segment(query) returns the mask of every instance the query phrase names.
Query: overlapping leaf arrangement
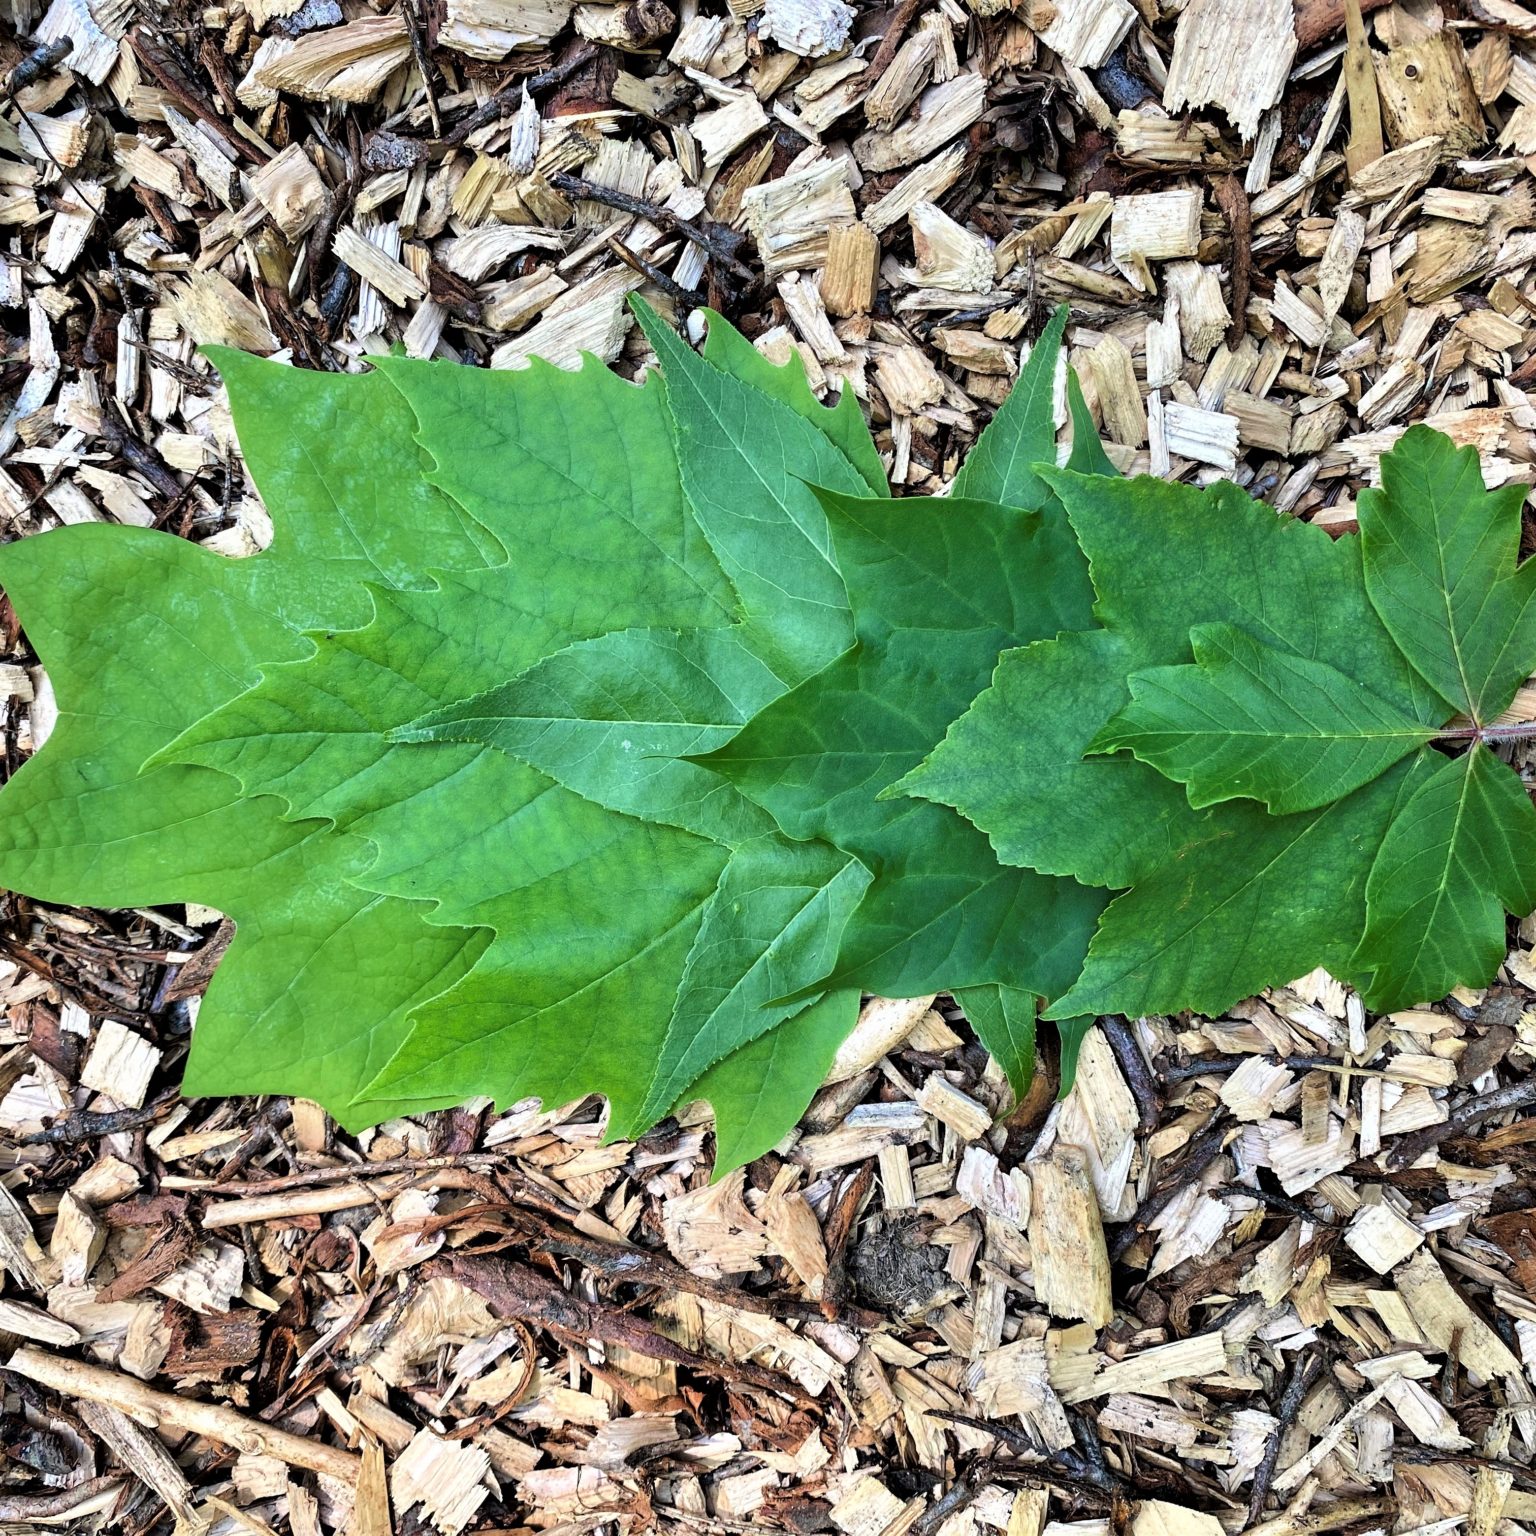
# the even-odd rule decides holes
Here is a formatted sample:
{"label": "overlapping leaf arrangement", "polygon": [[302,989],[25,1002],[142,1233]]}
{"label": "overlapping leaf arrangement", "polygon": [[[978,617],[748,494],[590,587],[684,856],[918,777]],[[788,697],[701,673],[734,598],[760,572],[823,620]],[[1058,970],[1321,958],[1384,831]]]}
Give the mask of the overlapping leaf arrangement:
{"label": "overlapping leaf arrangement", "polygon": [[1517,566],[1523,485],[1486,493],[1474,451],[1417,426],[1381,461],[1383,487],[1360,496],[1360,536],[1331,540],[1318,528],[1284,521],[1227,483],[1209,489],[1042,471],[1064,504],[1091,568],[1100,628],[1023,647],[1004,656],[992,684],[903,788],[957,807],[989,834],[1001,860],[1123,891],[1105,910],[1081,975],[1052,1012],[1220,1011],[1263,986],[1321,965],[1355,983],[1380,1010],[1439,997],[1459,983],[1488,981],[1504,955],[1504,907],[1523,914],[1536,905],[1536,808],[1496,745],[1533,729],[1496,723],[1536,661],[1536,565]]}
{"label": "overlapping leaf arrangement", "polygon": [[757,1154],[793,1124],[853,1022],[860,988],[895,995],[952,990],[1017,1084],[1032,1063],[1036,1001],[1049,998],[1069,1049],[1095,1011],[1216,1007],[1321,963],[1362,982],[1377,1002],[1428,996],[1489,973],[1501,953],[1502,908],[1536,905],[1536,816],[1488,727],[1536,658],[1529,569],[1515,570],[1518,494],[1483,495],[1474,460],[1417,431],[1384,463],[1385,493],[1362,501],[1359,541],[1288,525],[1240,494],[1115,480],[1076,396],[1073,459],[1056,472],[1052,399],[1063,319],[1057,316],[945,500],[891,499],[864,420],[850,394],[832,411],[718,320],[701,358],[644,311],[664,374],[637,389],[597,367],[507,374],[387,358],[365,376],[320,376],[219,352],[245,457],[275,516],[274,547],[236,563],[155,532],[70,528],[0,550],[0,575],[54,679],[63,711],[53,738],[4,792],[0,881],[48,900],[114,906],[196,899],[234,915],[240,931],[205,1000],[187,1073],[188,1092],[301,1092],[353,1125],[472,1098],[609,1096],[615,1132],[634,1133],[696,1096],[715,1105],[721,1168]]}

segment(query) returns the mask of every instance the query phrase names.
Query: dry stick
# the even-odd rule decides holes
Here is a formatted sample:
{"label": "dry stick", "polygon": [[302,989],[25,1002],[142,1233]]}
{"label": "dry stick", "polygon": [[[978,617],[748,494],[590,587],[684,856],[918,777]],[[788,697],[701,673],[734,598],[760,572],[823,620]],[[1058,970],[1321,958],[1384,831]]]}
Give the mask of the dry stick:
{"label": "dry stick", "polygon": [[1536,1102],[1536,1077],[1520,1083],[1490,1092],[1467,1101],[1445,1121],[1422,1129],[1397,1141],[1389,1156],[1389,1166],[1396,1169],[1408,1166],[1446,1137],[1460,1133],[1487,1116],[1506,1110],[1524,1107]]}
{"label": "dry stick", "polygon": [[114,1473],[98,1477],[87,1482],[46,1494],[31,1495],[19,1494],[0,1496],[0,1525],[52,1521],[73,1514],[85,1504],[122,1486],[126,1479],[120,1474]]}
{"label": "dry stick", "polygon": [[1277,1421],[1269,1436],[1262,1459],[1254,1474],[1248,1509],[1248,1523],[1251,1527],[1257,1521],[1273,1481],[1284,1436],[1299,1410],[1303,1399],[1322,1363],[1320,1355],[1311,1353],[1297,1357],[1277,1411]]}
{"label": "dry stick", "polygon": [[505,112],[516,107],[524,89],[532,93],[563,82],[597,55],[597,46],[585,41],[564,60],[539,73],[516,82],[497,92],[467,117],[448,131],[441,141],[445,145],[458,145],[478,129],[494,121]]}
{"label": "dry stick", "polygon": [[1100,1018],[1099,1023],[1126,1080],[1139,1112],[1138,1128],[1146,1134],[1158,1128],[1160,1096],[1150,1068],[1130,1026],[1122,1015],[1107,1015]]}
{"label": "dry stick", "polygon": [[649,200],[600,186],[585,179],[565,172],[557,172],[550,177],[551,186],[569,196],[598,203],[632,215],[643,217],[663,229],[677,232],[700,247],[741,281],[754,282],[757,275],[735,256],[741,238],[724,229],[719,235]]}
{"label": "dry stick", "polygon": [[25,1345],[13,1354],[6,1369],[70,1397],[108,1404],[149,1428],[167,1424],[252,1455],[269,1455],[286,1463],[355,1485],[361,1466],[360,1457],[317,1440],[265,1425],[224,1406],[204,1403],[153,1389],[135,1378]]}
{"label": "dry stick", "polygon": [[1228,174],[1218,179],[1212,189],[1215,200],[1227,220],[1231,237],[1230,281],[1232,318],[1225,339],[1228,350],[1235,350],[1245,336],[1252,264],[1250,205],[1244,186],[1235,176]]}
{"label": "dry stick", "polygon": [[878,81],[888,67],[903,39],[906,31],[919,7],[921,0],[902,0],[888,24],[887,29],[864,77],[866,88],[871,87]]}
{"label": "dry stick", "polygon": [[1189,1143],[1187,1152],[1166,1183],[1147,1197],[1137,1209],[1129,1222],[1121,1227],[1109,1245],[1109,1254],[1112,1261],[1118,1261],[1150,1228],[1152,1223],[1178,1193],[1197,1179],[1222,1151],[1227,1133],[1226,1125],[1219,1121],[1204,1130]]}

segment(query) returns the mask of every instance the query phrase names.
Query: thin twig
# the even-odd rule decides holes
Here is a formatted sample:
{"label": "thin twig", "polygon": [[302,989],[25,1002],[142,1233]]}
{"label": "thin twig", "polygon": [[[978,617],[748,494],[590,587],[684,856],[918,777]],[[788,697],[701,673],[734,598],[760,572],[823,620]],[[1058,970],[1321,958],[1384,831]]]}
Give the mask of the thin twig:
{"label": "thin twig", "polygon": [[1100,1026],[1124,1075],[1139,1112],[1139,1129],[1145,1134],[1156,1129],[1159,1121],[1160,1095],[1150,1067],[1128,1022],[1121,1015],[1107,1015],[1100,1018]]}
{"label": "thin twig", "polygon": [[1277,1408],[1276,1423],[1270,1433],[1261,1462],[1255,1471],[1248,1507],[1248,1525],[1255,1524],[1268,1496],[1275,1473],[1284,1436],[1297,1414],[1304,1398],[1322,1363],[1321,1356],[1313,1351],[1299,1355],[1293,1363],[1290,1378]]}
{"label": "thin twig", "polygon": [[1461,1133],[1488,1116],[1511,1109],[1523,1108],[1536,1102],[1536,1077],[1481,1095],[1465,1102],[1444,1121],[1421,1129],[1404,1137],[1393,1146],[1388,1161],[1391,1168],[1405,1168],[1447,1137]]}
{"label": "thin twig", "polygon": [[683,217],[650,200],[604,187],[570,173],[558,172],[549,177],[551,185],[568,196],[591,201],[649,220],[660,228],[681,234],[702,249],[739,279],[748,282],[755,281],[756,274],[735,256],[743,237],[721,226],[706,227]]}
{"label": "thin twig", "polygon": [[1177,1193],[1198,1178],[1222,1150],[1226,1136],[1225,1125],[1218,1123],[1208,1127],[1190,1143],[1186,1154],[1165,1185],[1156,1190],[1139,1206],[1129,1222],[1120,1228],[1109,1245],[1110,1258],[1117,1262],[1151,1226]]}

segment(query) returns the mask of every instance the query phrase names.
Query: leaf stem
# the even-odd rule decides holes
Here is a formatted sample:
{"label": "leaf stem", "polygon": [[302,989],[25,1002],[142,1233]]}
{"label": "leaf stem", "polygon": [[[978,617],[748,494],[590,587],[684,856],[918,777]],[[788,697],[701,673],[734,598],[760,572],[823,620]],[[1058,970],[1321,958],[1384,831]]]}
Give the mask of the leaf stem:
{"label": "leaf stem", "polygon": [[1436,732],[1435,739],[1449,739],[1479,741],[1486,743],[1505,742],[1536,738],[1536,720],[1507,725],[1448,727]]}

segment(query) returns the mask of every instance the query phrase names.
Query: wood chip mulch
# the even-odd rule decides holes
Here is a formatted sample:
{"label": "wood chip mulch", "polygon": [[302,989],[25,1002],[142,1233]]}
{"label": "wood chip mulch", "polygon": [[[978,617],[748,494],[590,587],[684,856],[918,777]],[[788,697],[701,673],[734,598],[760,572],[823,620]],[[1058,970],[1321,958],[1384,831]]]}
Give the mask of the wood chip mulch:
{"label": "wood chip mulch", "polygon": [[[1076,1089],[1057,1104],[1050,1061],[1018,1105],[948,999],[871,1000],[832,1080],[778,1152],[712,1186],[707,1118],[669,1122],[639,1143],[604,1146],[602,1104],[474,1106],[344,1136],[306,1101],[182,1101],[176,1089],[197,1002],[230,931],[205,908],[93,913],[0,897],[0,1526],[10,1531],[386,1536],[438,1532],[841,1532],[848,1536],[1213,1536],[1396,1532],[1512,1536],[1536,1525],[1535,925],[1519,924],[1497,986],[1379,1019],[1321,973],[1212,1019],[1105,1020],[1088,1038]],[[777,358],[798,349],[818,387],[856,390],[899,487],[939,490],[1009,384],[1050,306],[1069,303],[1071,356],[1121,466],[1199,480],[1231,475],[1286,513],[1344,531],[1381,450],[1417,419],[1477,446],[1490,484],[1536,480],[1536,12],[1510,0],[1136,0],[707,0],[226,0],[0,0],[0,537],[93,520],[158,527],[239,556],[270,536],[199,343],[226,342],[319,368],[352,368],[391,346],[502,367],[593,352],[632,374],[647,358],[623,304],[635,288],[681,316],[708,302]],[[6,611],[0,624],[0,771],[12,772],[53,727],[52,690]]]}

